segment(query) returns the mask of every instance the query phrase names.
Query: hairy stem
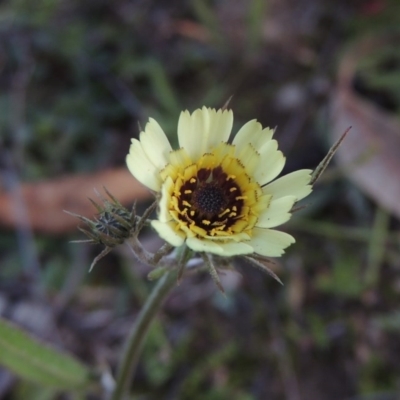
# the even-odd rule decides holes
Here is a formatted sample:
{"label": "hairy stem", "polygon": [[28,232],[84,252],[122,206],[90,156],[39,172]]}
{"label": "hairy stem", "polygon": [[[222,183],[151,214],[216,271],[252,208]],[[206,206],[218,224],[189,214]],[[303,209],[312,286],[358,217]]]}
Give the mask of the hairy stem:
{"label": "hairy stem", "polygon": [[144,339],[152,322],[164,300],[170,291],[176,284],[176,271],[170,271],[160,278],[140,312],[132,331],[127,341],[117,375],[115,388],[111,396],[111,400],[122,400],[124,399],[138,361]]}

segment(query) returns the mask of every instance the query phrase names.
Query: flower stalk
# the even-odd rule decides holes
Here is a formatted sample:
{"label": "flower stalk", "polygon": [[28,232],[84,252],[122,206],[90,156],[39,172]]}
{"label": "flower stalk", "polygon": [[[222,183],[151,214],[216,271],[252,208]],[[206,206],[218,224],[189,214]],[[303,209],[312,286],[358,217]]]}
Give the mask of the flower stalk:
{"label": "flower stalk", "polygon": [[135,324],[127,340],[120,365],[117,373],[116,384],[112,394],[110,400],[124,400],[135,370],[145,337],[153,321],[163,302],[171,290],[176,284],[176,275],[175,271],[171,271],[164,274],[158,281],[140,312],[138,316]]}
{"label": "flower stalk", "polygon": [[191,250],[184,245],[176,252],[176,268],[165,273],[158,281],[139,314],[129,337],[128,337],[119,368],[117,372],[116,384],[110,400],[123,400],[127,392],[135,370],[144,340],[152,322],[166,297],[177,282],[177,272],[185,267],[193,254]]}

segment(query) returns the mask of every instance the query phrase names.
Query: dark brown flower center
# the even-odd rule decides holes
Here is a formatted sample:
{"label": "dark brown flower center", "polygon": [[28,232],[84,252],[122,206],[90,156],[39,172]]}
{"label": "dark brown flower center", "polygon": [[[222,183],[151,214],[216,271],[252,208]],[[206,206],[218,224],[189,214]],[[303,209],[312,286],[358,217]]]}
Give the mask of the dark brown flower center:
{"label": "dark brown flower center", "polygon": [[194,191],[192,197],[192,201],[193,205],[199,212],[203,214],[212,215],[220,213],[224,208],[226,204],[226,197],[224,191],[213,182],[209,183],[200,184]]}
{"label": "dark brown flower center", "polygon": [[184,221],[192,225],[193,223],[206,231],[208,235],[214,235],[216,230],[225,231],[234,224],[241,215],[244,202],[240,188],[234,179],[226,174],[221,167],[211,169],[202,168],[198,171],[196,176],[191,178],[182,185],[178,199],[178,207],[180,211],[180,218]]}

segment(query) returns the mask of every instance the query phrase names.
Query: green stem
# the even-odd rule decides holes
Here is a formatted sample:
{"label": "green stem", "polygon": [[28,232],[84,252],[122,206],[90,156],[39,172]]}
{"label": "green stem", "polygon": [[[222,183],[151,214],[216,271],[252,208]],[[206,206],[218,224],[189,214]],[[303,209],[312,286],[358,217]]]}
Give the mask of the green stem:
{"label": "green stem", "polygon": [[123,400],[132,378],[139,357],[143,342],[150,326],[162,303],[170,291],[176,284],[177,277],[175,270],[167,273],[161,278],[158,281],[140,312],[132,331],[127,341],[126,346],[117,375],[116,384],[110,400]]}

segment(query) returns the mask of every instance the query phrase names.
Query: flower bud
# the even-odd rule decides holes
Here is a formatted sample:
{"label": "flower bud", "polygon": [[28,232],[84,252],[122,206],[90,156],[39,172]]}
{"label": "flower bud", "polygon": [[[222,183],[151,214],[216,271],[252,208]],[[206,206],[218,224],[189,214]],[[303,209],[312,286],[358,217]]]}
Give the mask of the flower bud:
{"label": "flower bud", "polygon": [[87,235],[92,243],[104,244],[107,247],[114,247],[122,243],[131,236],[135,229],[136,225],[136,216],[134,207],[131,212],[124,207],[106,190],[107,195],[111,198],[112,201],[103,198],[97,193],[104,204],[100,205],[90,199],[91,201],[98,211],[96,218],[92,220],[79,216],[78,217],[87,224],[85,228],[79,227],[79,229]]}

